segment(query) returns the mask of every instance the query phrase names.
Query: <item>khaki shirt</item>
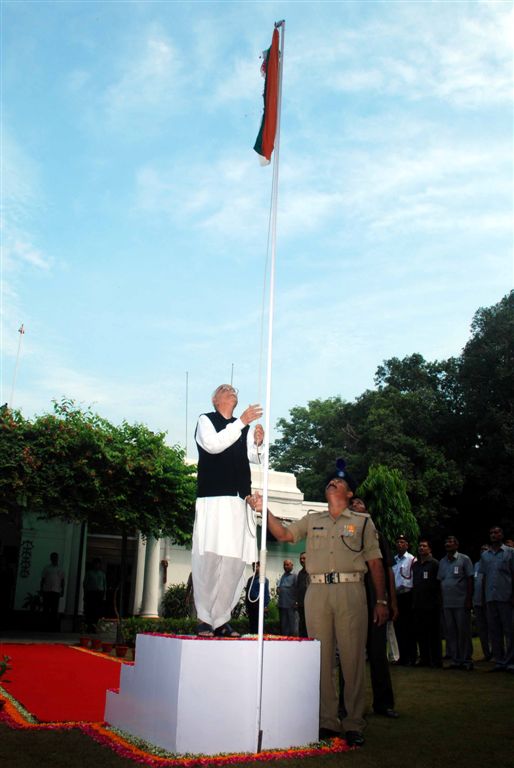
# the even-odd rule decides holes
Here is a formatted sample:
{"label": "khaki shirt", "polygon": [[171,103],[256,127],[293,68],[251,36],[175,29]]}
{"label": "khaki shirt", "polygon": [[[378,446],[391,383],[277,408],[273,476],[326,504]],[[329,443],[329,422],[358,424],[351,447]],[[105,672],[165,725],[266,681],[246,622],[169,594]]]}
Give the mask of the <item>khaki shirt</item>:
{"label": "khaki shirt", "polygon": [[373,559],[382,559],[378,541],[378,533],[368,513],[358,513],[346,508],[335,521],[328,511],[308,514],[301,519],[292,523],[288,528],[296,542],[306,538],[306,569],[309,574],[337,572],[344,573],[367,572],[366,562]]}

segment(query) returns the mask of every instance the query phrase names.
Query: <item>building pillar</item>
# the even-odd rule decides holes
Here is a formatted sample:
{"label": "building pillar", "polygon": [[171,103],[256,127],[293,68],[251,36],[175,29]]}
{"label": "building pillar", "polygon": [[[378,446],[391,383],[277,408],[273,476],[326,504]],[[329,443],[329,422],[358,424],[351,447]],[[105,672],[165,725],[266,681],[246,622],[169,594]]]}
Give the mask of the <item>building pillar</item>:
{"label": "building pillar", "polygon": [[158,617],[159,597],[159,578],[160,556],[160,541],[152,536],[147,537],[144,573],[144,580],[140,616],[145,617]]}
{"label": "building pillar", "polygon": [[136,567],[135,578],[133,588],[132,613],[134,615],[139,615],[141,611],[142,607],[146,553],[146,538],[139,532],[137,546]]}

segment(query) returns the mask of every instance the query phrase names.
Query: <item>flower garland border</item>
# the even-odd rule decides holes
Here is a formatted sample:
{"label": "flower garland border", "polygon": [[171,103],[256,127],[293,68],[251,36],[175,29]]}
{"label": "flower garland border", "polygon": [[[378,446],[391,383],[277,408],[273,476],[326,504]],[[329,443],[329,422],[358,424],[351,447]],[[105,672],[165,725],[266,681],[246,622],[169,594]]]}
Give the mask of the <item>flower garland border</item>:
{"label": "flower garland border", "polygon": [[133,666],[135,662],[127,659],[109,655],[102,651],[96,650],[74,645],[69,645],[70,649],[78,651],[90,655],[123,664],[131,665]]}
{"label": "flower garland border", "polygon": [[[178,633],[154,632],[146,631],[137,634],[178,639],[182,639],[198,641],[209,641],[232,640],[250,642],[258,641],[259,635],[255,634],[245,634],[238,637],[217,637],[182,634]],[[266,641],[293,642],[315,642],[315,638],[307,638],[291,636],[264,634],[262,638]]]}
{"label": "flower garland border", "polygon": [[256,754],[250,753],[221,754],[212,756],[194,755],[174,756],[137,738],[132,738],[105,723],[71,722],[40,723],[0,685],[0,702],[4,704],[0,711],[0,721],[14,729],[37,730],[48,730],[52,731],[78,729],[103,746],[107,747],[121,756],[143,765],[158,768],[195,768],[199,766],[221,766],[317,756],[354,750],[342,739],[336,738],[312,746],[282,750],[269,750]]}

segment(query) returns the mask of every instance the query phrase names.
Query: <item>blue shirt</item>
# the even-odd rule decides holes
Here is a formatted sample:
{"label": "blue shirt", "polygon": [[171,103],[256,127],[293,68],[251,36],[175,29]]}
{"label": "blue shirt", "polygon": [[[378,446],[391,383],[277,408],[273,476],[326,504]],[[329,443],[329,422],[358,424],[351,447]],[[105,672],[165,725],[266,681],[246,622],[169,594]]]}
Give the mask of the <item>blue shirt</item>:
{"label": "blue shirt", "polygon": [[[259,577],[257,576],[254,578],[250,577],[247,583],[246,592],[247,590],[247,598],[253,603],[257,603],[259,598],[260,588]],[[269,582],[268,578],[266,576],[265,580],[264,591],[264,606],[267,607],[270,601]]]}
{"label": "blue shirt", "polygon": [[295,608],[297,600],[296,585],[296,574],[284,572],[281,577],[278,583],[278,608]]}
{"label": "blue shirt", "polygon": [[444,608],[461,608],[466,607],[466,601],[468,594],[468,588],[469,578],[473,576],[473,564],[468,556],[456,551],[454,558],[449,559],[447,555],[440,560],[437,578],[441,581],[441,589]]}
{"label": "blue shirt", "polygon": [[500,601],[503,602],[509,602],[512,597],[512,589],[514,574],[514,550],[506,545],[502,544],[498,550],[490,549],[482,553],[480,561],[480,571],[483,575],[485,580],[485,598],[486,602]]}
{"label": "blue shirt", "polygon": [[474,606],[482,606],[483,602],[483,597],[482,593],[483,585],[483,574],[480,570],[480,559],[474,566],[474,582],[473,599],[472,601]]}

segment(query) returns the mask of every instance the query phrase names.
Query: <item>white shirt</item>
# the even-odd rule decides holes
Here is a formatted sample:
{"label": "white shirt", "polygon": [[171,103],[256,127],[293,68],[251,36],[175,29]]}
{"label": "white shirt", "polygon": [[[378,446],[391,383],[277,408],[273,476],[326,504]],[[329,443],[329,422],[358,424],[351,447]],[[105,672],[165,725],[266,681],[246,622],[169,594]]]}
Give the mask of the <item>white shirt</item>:
{"label": "white shirt", "polygon": [[[217,432],[212,422],[207,415],[203,414],[199,417],[195,436],[197,443],[206,451],[211,454],[216,454],[221,453],[237,441],[242,431],[245,426],[239,418],[229,424],[219,432]],[[247,450],[248,458],[251,463],[260,463],[263,444],[256,446],[254,440],[254,427],[249,428],[247,436]]]}
{"label": "white shirt", "polygon": [[401,556],[397,554],[394,558],[393,570],[395,578],[395,585],[398,592],[404,592],[412,589],[413,585],[412,566],[416,560],[415,556],[408,552],[406,552]]}
{"label": "white shirt", "polygon": [[43,569],[42,576],[42,591],[47,592],[56,592],[60,594],[64,586],[64,571],[58,567],[60,566],[48,565]]}

